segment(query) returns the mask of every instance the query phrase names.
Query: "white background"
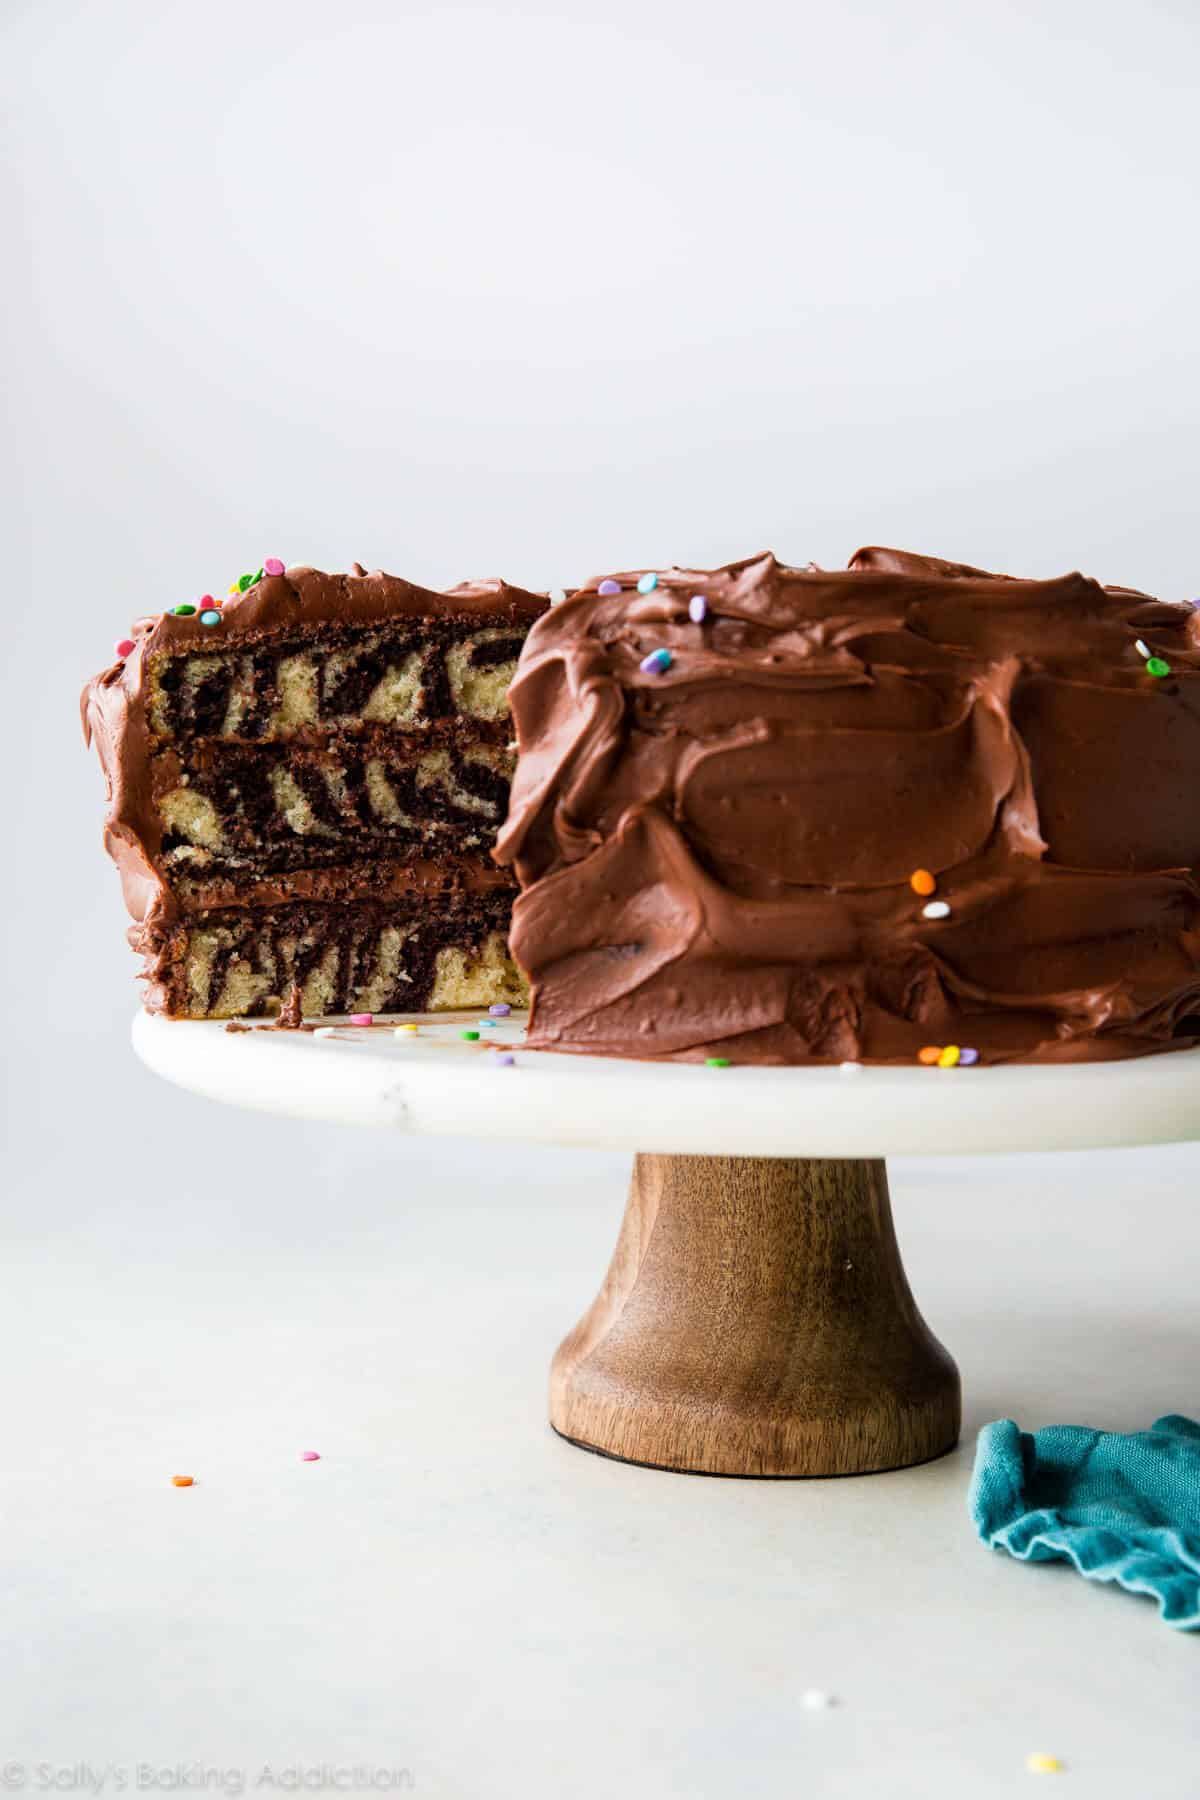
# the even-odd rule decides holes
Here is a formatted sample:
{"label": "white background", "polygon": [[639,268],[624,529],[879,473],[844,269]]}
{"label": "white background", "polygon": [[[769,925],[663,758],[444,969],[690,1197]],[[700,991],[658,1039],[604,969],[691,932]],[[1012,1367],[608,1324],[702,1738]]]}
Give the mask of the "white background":
{"label": "white background", "polygon": [[[498,573],[531,585],[568,583],[610,566],[722,560],[762,549],[833,564],[873,540],[1042,576],[1073,567],[1175,598],[1200,591],[1196,530],[1199,262],[1195,219],[1197,18],[1189,4],[641,4],[509,6],[39,1],[4,9],[9,430],[5,443],[6,1093],[3,1342],[4,1759],[365,1760],[415,1769],[419,1793],[982,1794],[1017,1791],[1028,1749],[1058,1749],[1085,1793],[1194,1793],[1195,1643],[1171,1637],[1139,1603],[984,1555],[961,1517],[968,1451],[932,1470],[855,1484],[772,1487],[673,1481],[588,1460],[549,1439],[541,1418],[543,1364],[600,1272],[621,1203],[622,1159],[399,1141],[230,1113],[170,1091],[133,1065],[126,1038],[135,993],[116,880],[99,849],[101,782],[77,738],[75,694],[134,616],[224,587],[267,555],[343,569],[355,558],[434,584]],[[920,1297],[965,1364],[969,1429],[998,1414],[1135,1427],[1172,1408],[1197,1413],[1195,1150],[896,1168],[898,1220]],[[802,1715],[795,1696],[812,1684],[845,1694],[837,1714]],[[202,1484],[184,1495],[164,1484],[180,1465]]]}

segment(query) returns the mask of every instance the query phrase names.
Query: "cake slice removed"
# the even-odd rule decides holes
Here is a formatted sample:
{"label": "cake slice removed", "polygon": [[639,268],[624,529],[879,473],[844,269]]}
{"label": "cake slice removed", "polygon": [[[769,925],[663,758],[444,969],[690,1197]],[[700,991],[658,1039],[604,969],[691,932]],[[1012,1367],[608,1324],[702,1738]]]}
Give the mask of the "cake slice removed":
{"label": "cake slice removed", "polygon": [[497,581],[437,593],[356,565],[348,576],[299,567],[261,576],[223,604],[209,599],[137,622],[118,662],[87,685],[82,702],[85,737],[96,742],[109,791],[105,843],[118,866],[133,925],[129,940],[143,956],[147,1007],[178,1017],[288,1016],[455,1008],[524,1001],[525,985],[505,946],[515,885],[489,855],[505,815],[514,760],[506,694],[525,635],[548,601]]}

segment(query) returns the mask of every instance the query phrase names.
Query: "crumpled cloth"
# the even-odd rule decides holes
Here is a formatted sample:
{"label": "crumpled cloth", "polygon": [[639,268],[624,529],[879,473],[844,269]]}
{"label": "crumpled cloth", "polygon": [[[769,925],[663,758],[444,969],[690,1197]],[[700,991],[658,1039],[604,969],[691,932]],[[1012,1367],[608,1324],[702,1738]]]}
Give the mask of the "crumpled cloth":
{"label": "crumpled cloth", "polygon": [[1011,1419],[994,1422],[980,1431],[968,1503],[973,1522],[983,1542],[1025,1561],[1070,1561],[1082,1575],[1156,1597],[1163,1622],[1182,1630],[1200,1630],[1200,1424],[1181,1415],[1159,1418],[1149,1430],[1126,1435],[1077,1426],[1057,1425],[1026,1434]]}

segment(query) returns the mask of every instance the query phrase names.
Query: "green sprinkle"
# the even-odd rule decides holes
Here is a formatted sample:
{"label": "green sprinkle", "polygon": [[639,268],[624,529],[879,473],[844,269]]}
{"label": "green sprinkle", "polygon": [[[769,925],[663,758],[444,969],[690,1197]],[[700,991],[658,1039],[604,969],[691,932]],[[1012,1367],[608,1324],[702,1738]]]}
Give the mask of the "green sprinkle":
{"label": "green sprinkle", "polygon": [[187,603],[183,603],[174,607],[172,611],[175,616],[190,616],[195,614],[197,609],[193,604]]}
{"label": "green sprinkle", "polygon": [[724,1068],[730,1066],[730,1060],[723,1057],[710,1057],[705,1059],[706,1066],[716,1068]]}
{"label": "green sprinkle", "polygon": [[460,1036],[464,1039],[471,1041],[479,1040],[480,1032],[474,1029],[465,1029],[460,1032]]}
{"label": "green sprinkle", "polygon": [[251,585],[257,585],[264,577],[265,570],[261,566],[252,578]]}
{"label": "green sprinkle", "polygon": [[238,578],[237,587],[239,592],[244,592],[251,587],[254,583],[255,578],[249,573],[244,573]]}
{"label": "green sprinkle", "polygon": [[1145,666],[1147,673],[1156,678],[1162,678],[1167,676],[1172,672],[1169,663],[1160,657],[1155,656],[1148,659]]}

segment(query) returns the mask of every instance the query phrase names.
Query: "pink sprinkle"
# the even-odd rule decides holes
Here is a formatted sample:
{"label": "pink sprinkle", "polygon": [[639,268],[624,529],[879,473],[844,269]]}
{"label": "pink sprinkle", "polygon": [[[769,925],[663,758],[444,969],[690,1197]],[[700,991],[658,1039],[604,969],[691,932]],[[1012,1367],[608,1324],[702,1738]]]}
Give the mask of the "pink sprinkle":
{"label": "pink sprinkle", "polygon": [[320,1460],[320,1454],[312,1450],[308,1450],[300,1453],[300,1460],[308,1462]]}
{"label": "pink sprinkle", "polygon": [[271,576],[283,575],[285,566],[279,558],[266,558],[263,564],[264,574]]}
{"label": "pink sprinkle", "polygon": [[618,581],[608,578],[600,582],[597,591],[600,596],[609,597],[621,593],[621,585]]}
{"label": "pink sprinkle", "polygon": [[373,1023],[373,1014],[369,1012],[350,1014],[348,1023],[353,1026],[371,1026]]}
{"label": "pink sprinkle", "polygon": [[219,607],[222,603],[209,594],[204,594],[198,598],[196,603],[198,608]]}
{"label": "pink sprinkle", "polygon": [[135,648],[135,642],[127,637],[116,642],[114,647],[116,655],[120,658],[125,658],[132,654]]}

